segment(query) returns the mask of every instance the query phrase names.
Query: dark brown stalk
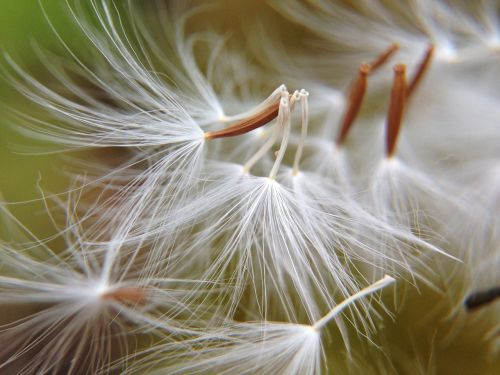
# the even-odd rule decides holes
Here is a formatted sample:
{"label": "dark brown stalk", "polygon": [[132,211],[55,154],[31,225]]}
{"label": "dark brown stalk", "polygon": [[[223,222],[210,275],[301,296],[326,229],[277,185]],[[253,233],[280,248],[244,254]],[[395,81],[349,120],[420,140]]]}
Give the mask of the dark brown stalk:
{"label": "dark brown stalk", "polygon": [[407,90],[406,73],[406,66],[402,64],[397,64],[394,68],[394,78],[391,93],[390,103],[387,116],[386,141],[386,156],[389,158],[393,156],[396,148],[396,145],[402,122],[403,115],[405,107]]}
{"label": "dark brown stalk", "polygon": [[260,112],[248,118],[242,120],[237,123],[226,128],[221,130],[208,132],[205,133],[205,139],[209,140],[218,138],[222,138],[235,136],[247,133],[253,130],[265,125],[277,117],[279,109],[279,98],[277,102],[267,107]]}
{"label": "dark brown stalk", "polygon": [[367,78],[371,71],[371,66],[368,64],[362,64],[359,69],[357,77],[351,86],[348,98],[347,108],[342,119],[340,130],[336,141],[337,145],[342,145],[344,142],[360,110],[367,86]]}

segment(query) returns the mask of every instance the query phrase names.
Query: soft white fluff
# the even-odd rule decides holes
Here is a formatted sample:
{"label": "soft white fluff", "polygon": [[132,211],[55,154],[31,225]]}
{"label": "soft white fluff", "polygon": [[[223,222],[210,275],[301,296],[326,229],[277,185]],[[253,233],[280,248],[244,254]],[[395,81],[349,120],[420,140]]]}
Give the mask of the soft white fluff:
{"label": "soft white fluff", "polygon": [[[156,348],[145,351],[146,359],[139,360],[137,367],[132,370],[141,373],[147,369],[148,373],[155,374],[199,374],[214,371],[219,374],[294,374],[315,375],[323,373],[325,366],[321,335],[326,326],[332,322],[346,307],[352,305],[355,301],[384,288],[395,281],[392,277],[387,276],[352,295],[336,306],[324,316],[310,325],[305,325],[293,323],[263,322],[234,323],[218,330],[201,334],[199,338],[192,340]],[[176,354],[175,348],[183,344],[186,348]],[[165,357],[161,358],[161,352],[165,352]]]}

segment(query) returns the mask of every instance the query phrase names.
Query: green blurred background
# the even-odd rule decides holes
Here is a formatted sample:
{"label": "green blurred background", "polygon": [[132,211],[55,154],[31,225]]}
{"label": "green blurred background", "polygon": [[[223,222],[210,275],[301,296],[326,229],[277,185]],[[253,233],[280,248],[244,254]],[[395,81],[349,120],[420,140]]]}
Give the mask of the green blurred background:
{"label": "green blurred background", "polygon": [[[33,200],[38,200],[41,196],[37,184],[46,192],[55,193],[64,191],[67,181],[62,172],[64,163],[60,154],[49,154],[34,141],[16,131],[16,121],[6,108],[14,108],[26,113],[32,113],[38,110],[26,100],[6,81],[4,68],[0,82],[0,190],[7,202],[26,202],[9,206],[11,210],[31,229],[37,234],[44,235],[54,230],[47,219],[43,217],[43,206],[41,202],[27,202]],[[9,55],[17,62],[35,75],[39,67],[39,62],[33,51],[34,43],[51,50],[63,52],[63,47],[52,30],[44,14],[44,10],[60,34],[70,43],[76,42],[80,35],[76,33],[62,1],[43,1],[43,7],[35,0],[25,0],[17,1],[5,0],[0,2],[0,47],[2,51],[1,66],[6,67],[5,53]]]}

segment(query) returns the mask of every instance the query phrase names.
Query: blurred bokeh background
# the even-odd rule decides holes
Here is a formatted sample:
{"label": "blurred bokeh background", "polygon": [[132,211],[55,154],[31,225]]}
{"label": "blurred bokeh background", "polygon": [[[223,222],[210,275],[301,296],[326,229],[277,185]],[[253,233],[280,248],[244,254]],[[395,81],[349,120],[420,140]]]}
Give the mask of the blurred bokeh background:
{"label": "blurred bokeh background", "polygon": [[[37,108],[21,96],[9,83],[5,77],[5,69],[0,82],[0,190],[7,202],[16,203],[9,206],[12,212],[35,233],[43,237],[54,230],[44,214],[42,202],[38,201],[41,197],[40,188],[55,193],[64,191],[67,184],[63,171],[64,163],[60,154],[47,152],[40,144],[19,132],[10,110],[14,108],[25,113],[36,113]],[[34,0],[25,0],[21,1],[1,1],[0,6],[0,47],[2,51],[2,66],[5,67],[6,54],[36,75],[40,64],[34,50],[35,45],[63,53],[63,47],[52,30],[38,1]],[[72,24],[60,1],[44,1],[44,8],[51,21],[64,38],[71,42],[77,41],[80,35],[72,31]]]}

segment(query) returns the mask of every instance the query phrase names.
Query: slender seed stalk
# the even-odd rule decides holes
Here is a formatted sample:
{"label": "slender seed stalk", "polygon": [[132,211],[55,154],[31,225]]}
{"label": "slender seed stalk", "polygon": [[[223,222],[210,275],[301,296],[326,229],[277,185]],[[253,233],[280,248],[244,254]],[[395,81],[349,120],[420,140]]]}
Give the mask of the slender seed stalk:
{"label": "slender seed stalk", "polygon": [[371,71],[373,72],[385,64],[400,48],[399,44],[395,43],[390,46],[369,64],[371,67]]}
{"label": "slender seed stalk", "polygon": [[348,105],[341,122],[340,131],[337,138],[336,143],[339,146],[343,144],[360,110],[367,86],[367,78],[371,71],[371,66],[368,64],[362,64],[359,69],[357,77],[351,87],[348,98]]}
{"label": "slender seed stalk", "polygon": [[406,78],[406,66],[402,64],[397,64],[394,68],[394,78],[391,93],[390,103],[387,116],[386,137],[386,157],[389,158],[393,157],[396,149],[396,145],[400,130],[406,102],[407,85]]}
{"label": "slender seed stalk", "polygon": [[292,175],[297,175],[299,170],[300,159],[301,159],[305,142],[307,136],[308,126],[308,97],[309,93],[304,90],[300,90],[301,112],[301,117],[302,121],[300,138],[297,150],[295,155],[292,172]]}
{"label": "slender seed stalk", "polygon": [[354,294],[343,301],[336,306],[326,315],[314,323],[312,327],[316,330],[319,331],[340,313],[344,309],[355,301],[367,295],[373,294],[377,291],[382,289],[391,284],[395,282],[395,279],[385,274],[384,278],[381,279]]}
{"label": "slender seed stalk", "polygon": [[358,74],[349,91],[347,108],[343,116],[339,132],[337,136],[336,143],[337,147],[343,145],[352,126],[359,113],[366,92],[368,76],[385,64],[400,48],[399,44],[395,43],[378,56],[370,63],[364,63],[359,67]]}
{"label": "slender seed stalk", "polygon": [[270,172],[269,177],[272,181],[276,178],[278,171],[288,146],[288,143],[291,130],[291,120],[290,118],[291,114],[291,110],[296,102],[298,95],[297,90],[291,97],[289,101],[287,97],[283,98],[283,114],[284,112],[283,121],[283,135],[281,144],[274,164]]}
{"label": "slender seed stalk", "polygon": [[253,166],[268,152],[275,143],[282,129],[282,126],[284,122],[285,110],[285,106],[289,106],[289,96],[288,92],[284,92],[279,105],[279,109],[277,117],[277,123],[272,133],[267,140],[251,158],[245,163],[243,167],[244,173],[248,173]]}
{"label": "slender seed stalk", "polygon": [[279,101],[265,108],[261,111],[250,117],[242,120],[235,124],[224,129],[216,131],[205,132],[204,139],[209,140],[220,138],[231,137],[244,134],[261,127],[267,124],[278,116],[279,105]]}
{"label": "slender seed stalk", "polygon": [[407,87],[406,96],[408,98],[413,94],[415,90],[422,80],[423,77],[427,71],[430,65],[431,60],[434,52],[434,46],[431,44],[429,44],[424,55],[419,64]]}

